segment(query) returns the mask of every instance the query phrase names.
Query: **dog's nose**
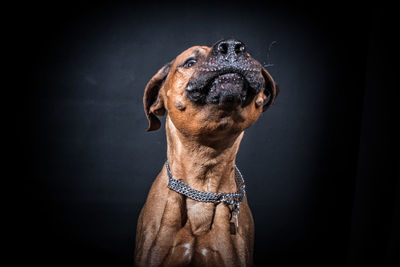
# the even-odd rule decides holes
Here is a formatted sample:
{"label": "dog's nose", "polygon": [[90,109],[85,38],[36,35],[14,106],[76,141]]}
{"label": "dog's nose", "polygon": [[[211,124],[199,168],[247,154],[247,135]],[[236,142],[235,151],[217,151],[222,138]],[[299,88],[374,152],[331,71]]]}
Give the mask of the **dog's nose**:
{"label": "dog's nose", "polygon": [[214,55],[218,55],[226,57],[230,57],[233,58],[238,57],[246,52],[246,48],[244,44],[240,41],[235,39],[226,39],[218,42],[213,46],[212,50],[214,54]]}

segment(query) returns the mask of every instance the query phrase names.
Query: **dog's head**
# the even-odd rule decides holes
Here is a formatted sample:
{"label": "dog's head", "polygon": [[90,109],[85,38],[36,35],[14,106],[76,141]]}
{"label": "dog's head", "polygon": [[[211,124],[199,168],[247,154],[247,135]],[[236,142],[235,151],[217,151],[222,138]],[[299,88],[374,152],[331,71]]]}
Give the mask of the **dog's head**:
{"label": "dog's head", "polygon": [[184,51],[172,61],[161,68],[152,78],[146,86],[143,100],[145,112],[149,122],[148,131],[159,129],[161,122],[156,116],[164,115],[166,110],[171,120],[177,129],[186,135],[200,135],[205,134],[218,135],[222,133],[236,133],[242,131],[254,123],[262,112],[266,110],[273,102],[279,91],[278,87],[269,73],[247,52],[244,43],[234,39],[227,39],[218,42],[211,47],[205,46],[194,46]]}

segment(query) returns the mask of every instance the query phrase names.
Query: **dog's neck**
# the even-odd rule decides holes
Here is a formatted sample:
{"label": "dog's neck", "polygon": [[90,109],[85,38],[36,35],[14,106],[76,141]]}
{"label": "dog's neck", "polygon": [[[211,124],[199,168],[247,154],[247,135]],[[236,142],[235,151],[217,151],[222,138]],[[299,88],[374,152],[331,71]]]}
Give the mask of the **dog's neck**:
{"label": "dog's neck", "polygon": [[235,177],[235,160],[238,149],[244,132],[234,135],[228,136],[214,142],[209,142],[205,144],[200,142],[195,138],[191,138],[184,135],[176,128],[170,118],[167,115],[166,124],[166,132],[168,143],[168,148],[167,155],[169,163],[173,176],[177,179],[181,179],[193,189],[210,192],[237,192]]}

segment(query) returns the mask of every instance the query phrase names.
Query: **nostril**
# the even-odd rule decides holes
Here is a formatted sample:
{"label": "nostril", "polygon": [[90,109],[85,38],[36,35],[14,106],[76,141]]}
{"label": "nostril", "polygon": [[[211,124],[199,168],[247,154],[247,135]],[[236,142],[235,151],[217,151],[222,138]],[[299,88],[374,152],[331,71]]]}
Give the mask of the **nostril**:
{"label": "nostril", "polygon": [[226,54],[228,53],[228,44],[226,43],[220,43],[218,47],[218,52],[225,55]]}
{"label": "nostril", "polygon": [[212,51],[213,55],[219,55],[224,57],[224,58],[228,57],[230,58],[237,57],[243,55],[246,51],[246,47],[241,41],[234,39],[226,39],[218,42],[213,46]]}
{"label": "nostril", "polygon": [[243,43],[237,43],[234,48],[235,53],[238,54],[243,53],[245,51],[245,47]]}

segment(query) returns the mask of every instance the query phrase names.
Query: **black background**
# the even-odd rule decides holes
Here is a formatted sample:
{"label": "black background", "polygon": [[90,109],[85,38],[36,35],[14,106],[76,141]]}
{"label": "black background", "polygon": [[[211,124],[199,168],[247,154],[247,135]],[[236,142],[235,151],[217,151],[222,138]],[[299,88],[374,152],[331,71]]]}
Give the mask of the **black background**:
{"label": "black background", "polygon": [[273,106],[245,133],[238,156],[237,163],[246,180],[248,198],[256,223],[255,260],[257,266],[271,265],[354,266],[371,263],[376,266],[399,263],[399,196],[398,117],[395,82],[396,76],[389,37],[394,34],[389,8],[382,5],[338,3],[309,4],[303,3],[294,5],[272,2],[239,1],[220,3],[203,1],[166,3],[145,1],[140,3],[129,2],[107,3],[65,2],[22,4],[15,16],[18,26],[13,32],[18,57],[16,57],[18,108],[14,106],[16,136],[21,144],[15,169],[22,184],[23,204],[17,209],[19,238],[15,238],[16,263],[37,263],[42,266],[132,266],[137,216],[151,185],[166,158],[165,130],[145,133],[147,125],[142,106],[142,97],[145,84],[161,66],[192,45],[211,45],[222,38],[235,37],[245,42],[251,54],[265,65],[280,86],[281,92]]}

